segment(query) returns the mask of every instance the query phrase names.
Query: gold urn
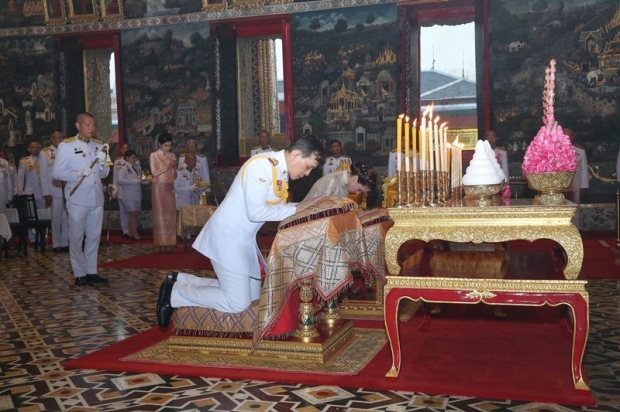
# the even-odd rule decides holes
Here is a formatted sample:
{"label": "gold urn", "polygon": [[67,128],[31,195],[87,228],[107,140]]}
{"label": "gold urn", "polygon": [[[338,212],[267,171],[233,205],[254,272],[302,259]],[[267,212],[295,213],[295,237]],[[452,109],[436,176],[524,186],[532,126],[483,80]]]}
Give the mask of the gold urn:
{"label": "gold urn", "polygon": [[534,173],[524,174],[530,188],[537,191],[538,193],[535,198],[535,204],[546,205],[561,205],[565,204],[566,200],[563,192],[567,191],[570,187],[576,172],[574,171],[568,171],[564,172],[556,172]]}

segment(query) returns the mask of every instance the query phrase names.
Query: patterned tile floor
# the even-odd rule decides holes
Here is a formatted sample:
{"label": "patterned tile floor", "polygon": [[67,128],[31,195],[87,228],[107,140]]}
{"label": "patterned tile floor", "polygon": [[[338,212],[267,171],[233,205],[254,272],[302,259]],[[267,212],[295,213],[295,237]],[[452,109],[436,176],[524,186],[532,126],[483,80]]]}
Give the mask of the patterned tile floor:
{"label": "patterned tile floor", "polygon": [[[282,384],[276,382],[223,380],[204,377],[161,376],[153,374],[116,373],[88,370],[63,370],[61,363],[109,345],[150,328],[155,322],[154,308],[159,283],[166,271],[108,269],[100,270],[100,274],[110,279],[110,285],[80,288],[73,286],[68,254],[38,253],[31,251],[25,259],[13,250],[9,259],[0,261],[0,411],[280,411],[325,412],[374,410],[385,411],[562,411],[581,410],[620,411],[620,280],[593,281],[590,285],[591,311],[591,326],[585,364],[598,405],[594,408],[581,408],[561,405],[503,401],[391,391],[368,391],[348,388]],[[155,251],[150,245],[112,245],[100,247],[100,261],[111,261]]]}

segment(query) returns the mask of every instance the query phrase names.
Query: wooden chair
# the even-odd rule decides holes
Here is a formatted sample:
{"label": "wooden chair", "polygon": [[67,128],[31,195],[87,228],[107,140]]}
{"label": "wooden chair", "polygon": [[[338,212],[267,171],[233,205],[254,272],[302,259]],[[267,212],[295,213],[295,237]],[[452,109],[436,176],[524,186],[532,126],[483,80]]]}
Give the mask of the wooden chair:
{"label": "wooden chair", "polygon": [[39,219],[37,209],[37,207],[34,195],[19,195],[15,197],[14,202],[15,206],[18,211],[20,223],[25,224],[26,228],[35,230],[35,251],[38,244],[41,252],[45,252],[46,230],[51,229],[51,219]]}

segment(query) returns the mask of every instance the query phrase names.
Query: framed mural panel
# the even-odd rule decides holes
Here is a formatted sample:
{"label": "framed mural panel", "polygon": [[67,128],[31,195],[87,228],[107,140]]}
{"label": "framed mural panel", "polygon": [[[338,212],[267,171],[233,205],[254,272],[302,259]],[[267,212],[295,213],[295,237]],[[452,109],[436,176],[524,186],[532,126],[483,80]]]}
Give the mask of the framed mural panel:
{"label": "framed mural panel", "polygon": [[44,20],[46,25],[61,25],[67,23],[67,17],[65,9],[65,6],[61,0],[43,0],[44,16]]}
{"label": "framed mural panel", "polygon": [[101,19],[104,21],[119,21],[124,18],[123,11],[123,5],[122,0],[100,0],[100,9]]}
{"label": "framed mural panel", "polygon": [[225,11],[227,8],[227,4],[226,0],[202,0],[203,8],[205,12],[214,12]]}
{"label": "framed mural panel", "polygon": [[84,23],[97,21],[99,18],[99,14],[96,6],[93,0],[67,0],[68,8],[68,18],[69,22],[74,23]]}

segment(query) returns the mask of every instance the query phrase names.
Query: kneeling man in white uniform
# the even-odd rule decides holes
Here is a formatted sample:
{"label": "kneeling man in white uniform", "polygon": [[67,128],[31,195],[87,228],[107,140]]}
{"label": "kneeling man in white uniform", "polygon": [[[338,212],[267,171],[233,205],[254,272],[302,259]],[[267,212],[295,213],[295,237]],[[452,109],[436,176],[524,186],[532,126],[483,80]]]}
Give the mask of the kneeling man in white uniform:
{"label": "kneeling man in white uniform", "polygon": [[293,141],[285,150],[253,156],[245,163],[237,174],[224,200],[199,234],[192,246],[211,260],[217,279],[197,277],[186,273],[170,273],[161,285],[157,305],[158,326],[166,328],[175,307],[196,306],[210,308],[229,313],[239,313],[248,309],[252,301],[259,298],[261,284],[259,260],[260,252],[256,243],[256,234],[265,221],[282,221],[296,212],[296,204],[287,203],[289,179],[298,179],[306,176],[321,163],[323,149],[320,141],[315,136],[304,136]]}

